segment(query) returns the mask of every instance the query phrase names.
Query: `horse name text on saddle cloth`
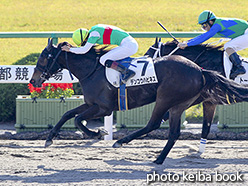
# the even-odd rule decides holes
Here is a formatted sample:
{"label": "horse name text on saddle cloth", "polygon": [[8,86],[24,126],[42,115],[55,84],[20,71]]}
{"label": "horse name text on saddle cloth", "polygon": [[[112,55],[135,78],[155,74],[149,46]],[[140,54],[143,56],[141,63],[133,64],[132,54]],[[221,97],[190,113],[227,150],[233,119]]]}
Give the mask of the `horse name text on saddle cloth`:
{"label": "horse name text on saddle cloth", "polygon": [[[248,58],[243,58],[242,60],[242,64],[245,69],[246,69],[246,73],[241,75],[239,75],[233,80],[237,83],[245,85],[248,85]],[[232,64],[229,59],[229,58],[225,51],[223,55],[223,63],[225,74],[225,75],[229,80],[230,73],[232,68]]]}
{"label": "horse name text on saddle cloth", "polygon": [[[155,72],[154,65],[152,58],[148,58],[144,56],[145,57],[134,58],[131,62],[131,64],[129,68],[130,69],[136,72],[136,75],[127,81],[126,86],[127,87],[143,85],[147,84],[158,83],[157,77]],[[110,68],[106,68],[106,77],[109,82],[115,87],[118,88],[120,85],[120,77],[121,77],[120,73],[115,70]]]}

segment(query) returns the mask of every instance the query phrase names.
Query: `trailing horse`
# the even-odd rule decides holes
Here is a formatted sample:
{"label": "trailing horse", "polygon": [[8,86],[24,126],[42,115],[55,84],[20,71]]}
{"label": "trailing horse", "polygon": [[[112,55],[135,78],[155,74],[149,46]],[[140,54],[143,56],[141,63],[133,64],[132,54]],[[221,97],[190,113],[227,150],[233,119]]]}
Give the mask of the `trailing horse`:
{"label": "trailing horse", "polygon": [[[159,128],[163,115],[168,111],[170,111],[169,123],[170,127],[169,138],[166,145],[161,153],[154,162],[158,164],[162,164],[167,155],[180,135],[180,120],[182,112],[189,107],[198,99],[207,100],[217,104],[227,104],[226,97],[223,97],[223,92],[230,97],[236,97],[230,102],[248,101],[248,89],[228,80],[214,72],[203,70],[198,66],[186,58],[176,55],[168,57],[160,58],[154,60],[155,71],[157,75],[158,83],[149,84],[140,86],[127,87],[127,94],[128,106],[130,109],[142,106],[154,102],[156,102],[152,115],[147,125],[143,128],[115,142],[114,147],[119,147],[123,144],[128,142],[155,129]],[[80,106],[65,113],[61,119],[51,131],[46,141],[45,147],[51,145],[53,139],[57,134],[64,123],[75,116],[75,125],[89,136],[94,137],[101,137],[101,132],[92,131],[82,124],[81,121],[105,116],[110,114],[114,111],[118,110],[118,89],[108,82],[105,76],[105,69],[97,60],[99,56],[93,47],[87,54],[81,55],[74,54],[61,51],[61,47],[67,43],[60,43],[57,47],[53,46],[50,39],[47,46],[42,52],[38,60],[34,73],[30,82],[35,86],[41,86],[44,81],[62,69],[67,69],[78,78],[83,90],[85,100],[85,104]],[[105,51],[101,51],[99,55],[103,55]]]}
{"label": "trailing horse", "polygon": [[[220,73],[221,75],[225,75],[223,63],[223,59],[224,51],[222,46],[217,46],[206,44],[202,44],[194,46],[188,47],[184,49],[178,49],[171,55],[180,55],[185,57],[189,59],[204,69],[206,69],[216,71]],[[148,50],[145,54],[155,58],[157,57],[161,57],[170,54],[177,46],[177,42],[173,41],[164,43],[162,43],[160,38],[159,40],[156,38],[155,42]]]}

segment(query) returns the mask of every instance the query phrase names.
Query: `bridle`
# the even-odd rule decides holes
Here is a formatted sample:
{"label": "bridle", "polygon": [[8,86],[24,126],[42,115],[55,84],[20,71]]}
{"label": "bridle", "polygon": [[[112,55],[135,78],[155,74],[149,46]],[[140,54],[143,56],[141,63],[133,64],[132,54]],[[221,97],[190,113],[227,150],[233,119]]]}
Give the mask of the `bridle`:
{"label": "bridle", "polygon": [[[41,72],[40,78],[44,80],[48,80],[54,74],[56,74],[64,69],[62,67],[57,61],[57,60],[62,51],[61,48],[58,52],[54,58],[52,52],[46,48],[45,48],[42,53],[45,53],[47,61],[47,64],[44,66],[43,66],[38,63],[37,64],[35,68],[37,70]],[[93,68],[92,69],[83,79],[84,80],[88,78],[90,76],[96,71],[100,69],[98,68],[97,67],[99,58],[98,54],[96,57],[96,61]],[[71,71],[69,67],[68,60],[67,52],[65,52],[65,55],[66,67],[69,72],[69,74],[72,80],[74,80],[73,76],[72,75]],[[54,68],[55,66],[56,70],[52,68]]]}
{"label": "bridle", "polygon": [[[38,63],[37,64],[35,68],[36,69],[42,73],[40,76],[40,78],[44,80],[48,80],[53,74],[57,74],[58,72],[62,71],[62,69],[61,65],[60,65],[56,62],[58,58],[62,51],[60,49],[59,51],[54,58],[53,55],[47,48],[42,51],[48,53],[47,56],[47,64],[44,66],[43,66]],[[54,72],[52,72],[53,68],[55,65],[59,68]]]}
{"label": "bridle", "polygon": [[162,42],[158,42],[158,47],[154,47],[152,46],[149,48],[155,50],[155,51],[152,57],[154,59],[158,57],[161,57],[161,50]]}
{"label": "bridle", "polygon": [[[152,46],[150,48],[154,50],[155,50],[155,51],[152,58],[154,59],[158,57],[162,57],[161,54],[161,52],[163,44],[160,40],[158,43],[158,47],[157,48]],[[170,56],[171,55],[179,49],[178,45],[175,49],[174,49],[167,55],[165,56]]]}

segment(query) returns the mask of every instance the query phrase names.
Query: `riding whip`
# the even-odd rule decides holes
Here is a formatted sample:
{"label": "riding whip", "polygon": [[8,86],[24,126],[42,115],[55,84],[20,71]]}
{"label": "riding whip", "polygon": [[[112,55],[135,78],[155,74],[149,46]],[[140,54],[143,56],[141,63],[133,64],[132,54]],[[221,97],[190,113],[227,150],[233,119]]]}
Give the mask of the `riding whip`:
{"label": "riding whip", "polygon": [[175,41],[179,43],[179,41],[166,29],[158,20],[157,22],[170,36],[171,36]]}

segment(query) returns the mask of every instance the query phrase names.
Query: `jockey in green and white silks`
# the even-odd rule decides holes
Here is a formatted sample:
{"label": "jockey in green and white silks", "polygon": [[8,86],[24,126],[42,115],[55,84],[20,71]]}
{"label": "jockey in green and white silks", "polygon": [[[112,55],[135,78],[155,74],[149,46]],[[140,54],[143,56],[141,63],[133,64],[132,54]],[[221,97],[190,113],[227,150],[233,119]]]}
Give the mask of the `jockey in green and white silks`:
{"label": "jockey in green and white silks", "polygon": [[208,10],[205,10],[199,15],[198,22],[206,32],[188,41],[177,44],[179,48],[183,49],[188,46],[192,46],[200,44],[212,37],[216,34],[223,37],[232,39],[224,45],[225,52],[228,54],[229,58],[233,65],[230,75],[230,79],[235,79],[239,75],[247,72],[241,64],[241,60],[236,52],[244,49],[248,48],[248,25],[247,21],[241,19],[231,18],[222,18],[216,17],[214,13]]}
{"label": "jockey in green and white silks", "polygon": [[70,52],[77,54],[84,54],[88,52],[95,44],[118,45],[105,54],[100,58],[100,63],[105,66],[116,70],[122,73],[122,83],[126,83],[128,79],[129,79],[135,75],[135,72],[131,70],[116,62],[116,60],[120,60],[130,56],[136,53],[138,49],[138,45],[135,39],[128,34],[128,33],[121,29],[117,27],[109,25],[99,24],[92,27],[89,31],[86,29],[78,29],[74,32],[72,37],[74,42],[78,47],[62,46],[62,50]]}

